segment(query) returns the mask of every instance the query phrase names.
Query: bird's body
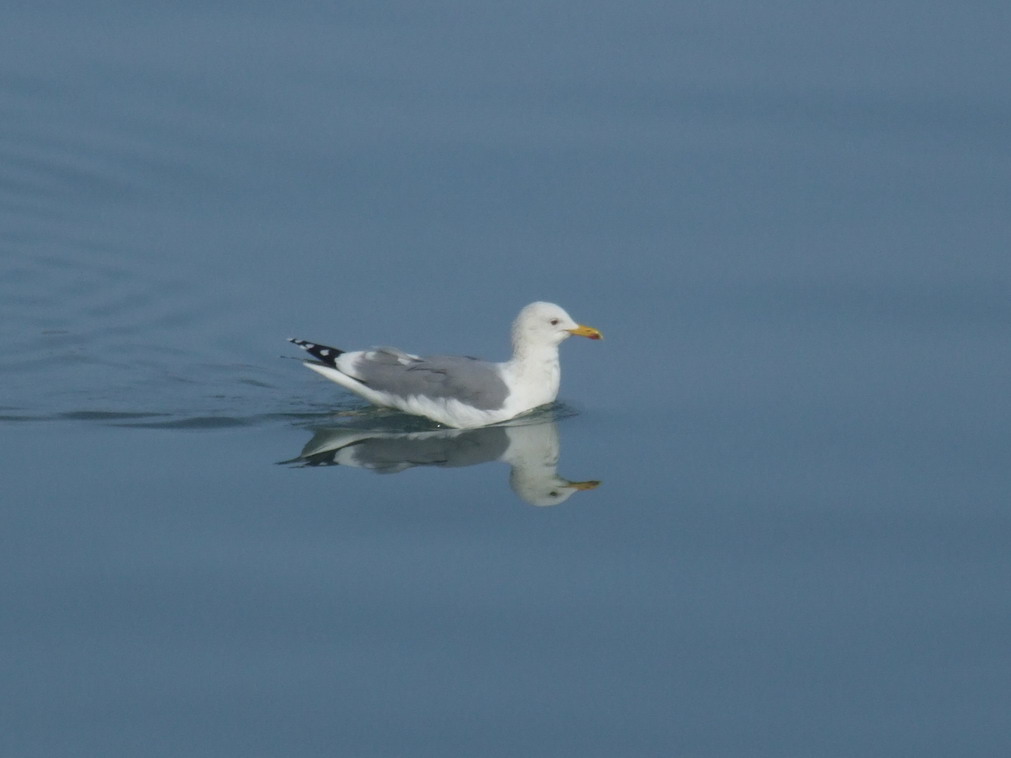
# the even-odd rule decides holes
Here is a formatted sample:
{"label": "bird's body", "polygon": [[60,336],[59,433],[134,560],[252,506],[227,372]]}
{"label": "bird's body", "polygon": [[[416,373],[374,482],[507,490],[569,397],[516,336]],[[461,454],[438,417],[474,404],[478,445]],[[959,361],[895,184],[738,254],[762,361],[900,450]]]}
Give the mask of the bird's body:
{"label": "bird's body", "polygon": [[304,362],[309,368],[376,405],[394,408],[410,414],[425,416],[439,423],[458,428],[474,428],[504,421],[551,402],[557,397],[560,378],[558,345],[573,334],[600,340],[601,333],[594,328],[579,325],[559,306],[538,301],[525,307],[514,322],[512,331],[513,357],[507,362],[495,363],[464,356],[438,356],[421,357],[388,347],[359,351],[348,351],[295,339],[290,340],[319,360]]}

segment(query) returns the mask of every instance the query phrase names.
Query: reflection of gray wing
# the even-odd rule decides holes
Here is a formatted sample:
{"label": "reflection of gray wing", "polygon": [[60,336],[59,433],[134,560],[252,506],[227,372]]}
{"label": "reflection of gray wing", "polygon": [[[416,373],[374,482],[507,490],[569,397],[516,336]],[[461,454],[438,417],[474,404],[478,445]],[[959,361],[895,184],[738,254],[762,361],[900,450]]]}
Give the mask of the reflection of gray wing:
{"label": "reflection of gray wing", "polygon": [[420,358],[387,347],[365,352],[355,361],[353,375],[372,389],[405,398],[416,396],[440,399],[452,398],[481,410],[494,410],[502,407],[509,392],[496,364],[469,357],[459,356],[435,356]]}
{"label": "reflection of gray wing", "polygon": [[471,430],[443,430],[423,433],[355,432],[348,430],[320,430],[304,448],[300,459],[308,465],[343,465],[364,468],[381,473],[394,473],[416,466],[460,467],[498,460],[505,451],[509,443],[503,428],[490,427]]}

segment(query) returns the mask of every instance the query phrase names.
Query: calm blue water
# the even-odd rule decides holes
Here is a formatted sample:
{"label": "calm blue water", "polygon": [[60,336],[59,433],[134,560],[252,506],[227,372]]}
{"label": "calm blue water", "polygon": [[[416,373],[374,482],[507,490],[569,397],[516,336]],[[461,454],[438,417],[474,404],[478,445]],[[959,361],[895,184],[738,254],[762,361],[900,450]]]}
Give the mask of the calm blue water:
{"label": "calm blue water", "polygon": [[[79,3],[54,1],[5,10],[0,62],[0,436],[3,523],[0,580],[0,752],[5,756],[995,756],[1011,749],[1011,173],[1010,17],[1004,3],[579,3],[306,5]],[[555,300],[608,338],[564,344],[561,405],[521,426],[460,436],[368,407],[301,367],[286,337],[505,358],[513,315],[533,299]]]}

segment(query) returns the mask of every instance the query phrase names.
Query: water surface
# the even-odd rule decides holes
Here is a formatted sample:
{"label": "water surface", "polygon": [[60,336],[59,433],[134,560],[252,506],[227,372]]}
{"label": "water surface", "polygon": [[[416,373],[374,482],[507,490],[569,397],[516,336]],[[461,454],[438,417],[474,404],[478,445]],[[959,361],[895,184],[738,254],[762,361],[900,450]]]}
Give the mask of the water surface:
{"label": "water surface", "polygon": [[[78,5],[55,1],[8,11],[0,63],[0,448],[3,458],[2,754],[11,756],[106,755],[994,756],[1008,751],[1011,400],[1011,172],[1007,16],[1002,4],[778,4],[774,6],[395,4],[343,7]],[[564,344],[561,404],[514,428],[461,435],[368,407],[301,367],[285,337],[505,358],[514,313],[535,299],[555,300],[608,338]]]}

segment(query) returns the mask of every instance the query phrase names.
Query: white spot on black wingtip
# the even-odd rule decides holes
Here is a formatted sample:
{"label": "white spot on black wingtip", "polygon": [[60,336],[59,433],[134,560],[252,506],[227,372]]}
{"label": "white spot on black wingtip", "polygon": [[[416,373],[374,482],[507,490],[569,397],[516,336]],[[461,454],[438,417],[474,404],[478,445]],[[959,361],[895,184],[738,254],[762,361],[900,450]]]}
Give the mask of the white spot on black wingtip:
{"label": "white spot on black wingtip", "polygon": [[303,340],[289,337],[289,341],[306,351],[326,365],[336,368],[336,359],[346,351],[340,349]]}

